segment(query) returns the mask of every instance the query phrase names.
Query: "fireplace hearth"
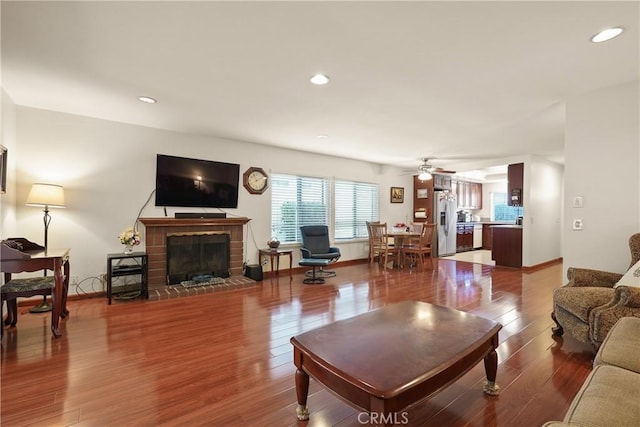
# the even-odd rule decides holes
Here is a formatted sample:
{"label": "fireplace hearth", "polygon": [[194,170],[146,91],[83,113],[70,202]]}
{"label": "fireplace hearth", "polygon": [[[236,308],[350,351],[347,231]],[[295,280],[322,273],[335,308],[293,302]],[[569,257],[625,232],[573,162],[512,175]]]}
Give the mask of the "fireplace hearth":
{"label": "fireplace hearth", "polygon": [[[185,292],[178,292],[182,286],[171,286],[167,284],[167,238],[174,235],[201,234],[227,234],[229,238],[229,271],[230,277],[224,279],[227,286],[245,286],[246,278],[243,274],[243,265],[244,225],[251,219],[244,217],[193,219],[159,218],[141,218],[140,220],[145,227],[144,242],[148,256],[148,283],[150,299],[159,299],[170,298],[183,295]],[[190,292],[209,292],[218,289],[225,289],[223,285],[186,288]]]}

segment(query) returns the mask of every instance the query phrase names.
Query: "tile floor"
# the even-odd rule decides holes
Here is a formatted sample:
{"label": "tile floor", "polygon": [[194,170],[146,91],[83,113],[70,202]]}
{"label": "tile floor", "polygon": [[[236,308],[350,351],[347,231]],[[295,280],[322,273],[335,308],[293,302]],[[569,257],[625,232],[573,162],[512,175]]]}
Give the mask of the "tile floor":
{"label": "tile floor", "polygon": [[441,259],[450,260],[462,261],[486,265],[495,266],[495,262],[491,258],[491,250],[486,250],[481,249],[471,251],[458,253],[454,255],[444,257]]}

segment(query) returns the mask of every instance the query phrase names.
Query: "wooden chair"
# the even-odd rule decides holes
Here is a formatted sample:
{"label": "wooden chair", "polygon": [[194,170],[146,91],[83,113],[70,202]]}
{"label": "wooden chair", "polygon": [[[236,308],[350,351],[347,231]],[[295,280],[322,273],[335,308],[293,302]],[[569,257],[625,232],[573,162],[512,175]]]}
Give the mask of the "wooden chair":
{"label": "wooden chair", "polygon": [[413,222],[410,224],[410,228],[411,232],[420,233],[422,232],[422,230],[424,223],[422,222]]}
{"label": "wooden chair", "polygon": [[[433,236],[436,225],[435,223],[431,224],[425,224],[423,225],[419,236],[407,238],[405,243],[402,248],[403,265],[420,265],[420,268],[424,268],[424,261],[426,256],[428,256],[430,260],[432,269],[433,269],[432,244]],[[410,264],[406,264],[408,260]]]}
{"label": "wooden chair", "polygon": [[369,236],[369,263],[370,265],[377,256],[378,262],[383,264],[385,270],[389,261],[389,255],[391,255],[391,261],[395,260],[397,252],[397,248],[390,244],[387,234],[387,223],[367,223],[367,225]]}
{"label": "wooden chair", "polygon": [[5,273],[5,283],[0,289],[0,319],[2,316],[2,303],[6,301],[8,314],[3,324],[15,328],[17,321],[17,297],[29,297],[39,295],[47,296],[52,295],[52,291],[55,285],[55,280],[53,276],[36,277],[21,279],[11,279],[11,273]]}
{"label": "wooden chair", "polygon": [[371,230],[370,225],[375,224],[380,224],[380,222],[376,221],[367,221],[366,224],[368,236],[369,244],[369,253],[368,257],[369,263],[371,263],[375,257],[374,250],[374,245],[371,243],[373,242],[372,238],[373,238]]}

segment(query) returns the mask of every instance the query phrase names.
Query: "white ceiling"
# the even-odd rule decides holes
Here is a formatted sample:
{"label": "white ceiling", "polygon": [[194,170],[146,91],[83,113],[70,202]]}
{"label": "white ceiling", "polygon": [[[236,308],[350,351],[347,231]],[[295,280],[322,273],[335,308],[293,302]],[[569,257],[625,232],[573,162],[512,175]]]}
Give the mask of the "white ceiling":
{"label": "white ceiling", "polygon": [[[434,166],[450,166],[452,157],[495,158],[532,154],[563,163],[564,103],[568,99],[589,91],[639,79],[639,1],[435,2],[2,2],[2,86],[16,104],[177,131],[242,140],[405,167],[417,166],[423,156],[435,157]],[[620,25],[627,30],[621,37],[602,44],[589,43],[589,38],[601,29]],[[312,86],[309,77],[319,71],[331,77],[330,85]],[[159,103],[150,106],[136,100],[139,95],[153,96]]]}

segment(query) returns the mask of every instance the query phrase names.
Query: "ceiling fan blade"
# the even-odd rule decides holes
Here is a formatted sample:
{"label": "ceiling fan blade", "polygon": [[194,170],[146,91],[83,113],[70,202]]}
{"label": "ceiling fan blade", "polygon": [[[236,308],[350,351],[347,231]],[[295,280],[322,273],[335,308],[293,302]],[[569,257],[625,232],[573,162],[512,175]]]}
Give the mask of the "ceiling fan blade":
{"label": "ceiling fan blade", "polygon": [[455,172],[457,171],[447,170],[446,170],[442,168],[436,168],[432,170],[434,171],[432,172],[436,173],[453,174],[457,173]]}

